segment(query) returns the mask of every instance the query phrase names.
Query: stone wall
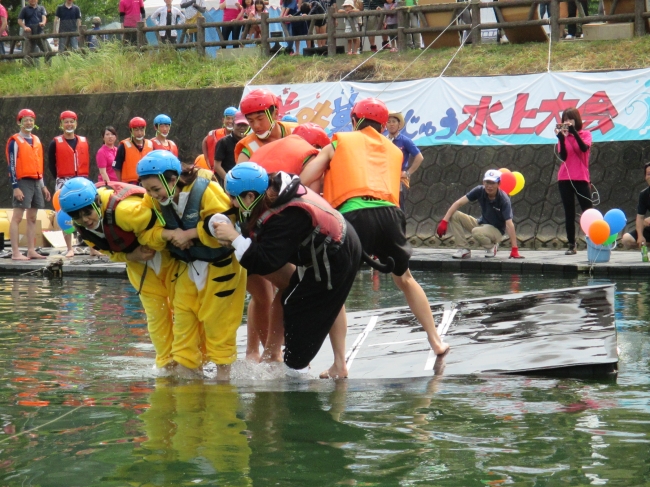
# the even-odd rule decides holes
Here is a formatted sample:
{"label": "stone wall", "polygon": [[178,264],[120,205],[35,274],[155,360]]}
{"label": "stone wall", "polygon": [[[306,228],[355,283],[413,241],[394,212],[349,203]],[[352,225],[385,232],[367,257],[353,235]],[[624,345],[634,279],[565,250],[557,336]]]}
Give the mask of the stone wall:
{"label": "stone wall", "polygon": [[[526,180],[526,186],[520,194],[513,197],[514,219],[521,248],[558,248],[565,242],[563,212],[555,181],[559,164],[552,146],[539,146],[500,146],[488,147],[442,146],[423,149],[424,162],[412,180],[412,187],[407,204],[407,233],[415,245],[436,246],[452,246],[453,240],[446,236],[441,242],[435,235],[436,226],[450,205],[481,181],[482,175],[486,169],[505,167],[522,172]],[[220,124],[222,112],[228,106],[237,105],[242,93],[242,87],[216,89],[186,90],[65,96],[0,98],[0,137],[4,141],[17,130],[14,117],[21,108],[31,108],[36,112],[39,129],[35,132],[47,147],[52,138],[60,133],[58,117],[63,110],[74,110],[79,116],[78,134],[89,137],[93,154],[100,146],[103,127],[113,124],[121,139],[128,137],[128,121],[135,116],[143,116],[149,123],[146,136],[154,137],[153,118],[162,111],[173,118],[171,138],[178,143],[182,160],[193,160],[201,151],[201,142],[206,133]],[[650,159],[650,141],[638,142],[610,143],[595,144],[592,149],[591,164],[592,181],[598,190],[601,202],[598,207],[603,213],[612,208],[620,208],[628,215],[629,229],[633,227],[638,192],[645,187],[642,169],[643,163]],[[0,207],[11,207],[11,191],[6,171],[0,171]],[[476,204],[467,208],[471,214],[478,216]],[[46,168],[46,182],[51,189],[53,182]],[[98,177],[95,166],[90,177]]]}

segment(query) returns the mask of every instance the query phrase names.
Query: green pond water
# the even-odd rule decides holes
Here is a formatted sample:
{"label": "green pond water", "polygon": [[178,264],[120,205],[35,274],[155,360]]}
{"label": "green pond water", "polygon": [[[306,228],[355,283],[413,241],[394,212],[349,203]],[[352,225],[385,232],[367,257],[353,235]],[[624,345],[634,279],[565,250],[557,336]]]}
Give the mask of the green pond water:
{"label": "green pond water", "polygon": [[[496,376],[442,377],[394,381],[268,381],[264,383],[221,384],[154,378],[151,369],[153,358],[139,301],[126,280],[66,278],[62,282],[23,277],[0,279],[0,486],[477,486],[650,485],[650,297],[648,281],[617,280],[616,307],[620,361],[618,378],[607,381]],[[608,282],[577,278],[415,272],[431,301],[456,299]],[[361,272],[348,302],[349,311],[404,305],[403,297],[384,276],[374,283],[369,271]]]}

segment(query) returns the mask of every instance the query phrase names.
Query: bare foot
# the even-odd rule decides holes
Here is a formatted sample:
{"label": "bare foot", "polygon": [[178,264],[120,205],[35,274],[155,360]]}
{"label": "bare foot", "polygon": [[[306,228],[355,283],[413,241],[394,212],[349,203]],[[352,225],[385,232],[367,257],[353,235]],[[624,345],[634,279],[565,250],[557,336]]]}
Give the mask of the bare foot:
{"label": "bare foot", "polygon": [[25,256],[21,253],[17,254],[12,254],[12,260],[19,261],[25,261],[30,260],[30,258]]}
{"label": "bare foot", "polygon": [[322,372],[319,376],[319,378],[324,379],[342,379],[348,377],[348,373],[347,366],[338,367],[334,365],[327,370]]}
{"label": "bare foot", "polygon": [[35,252],[29,252],[27,253],[27,257],[30,259],[45,259],[48,257],[38,254],[38,253],[34,251]]}
{"label": "bare foot", "polygon": [[430,344],[433,350],[436,355],[442,355],[446,353],[450,348],[450,345],[446,343],[441,341],[439,345],[434,344]]}
{"label": "bare foot", "polygon": [[259,350],[258,352],[254,352],[246,353],[246,360],[251,362],[254,363],[259,363],[261,359],[261,354],[260,356]]}
{"label": "bare foot", "polygon": [[65,255],[66,258],[71,258],[75,256],[75,254],[73,249],[68,249],[67,253]]}
{"label": "bare foot", "polygon": [[284,360],[281,352],[279,353],[272,353],[265,351],[262,355],[260,361],[260,362],[265,363],[283,362]]}

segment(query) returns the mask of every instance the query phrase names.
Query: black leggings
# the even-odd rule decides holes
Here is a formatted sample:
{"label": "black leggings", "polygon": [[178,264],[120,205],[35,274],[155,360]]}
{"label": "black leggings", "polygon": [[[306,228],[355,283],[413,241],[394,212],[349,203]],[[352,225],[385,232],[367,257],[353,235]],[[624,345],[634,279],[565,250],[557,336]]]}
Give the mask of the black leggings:
{"label": "black leggings", "polygon": [[[241,28],[241,26],[222,26],[222,34],[225,42],[228,40],[232,33],[232,40],[234,41],[239,40]],[[233,46],[235,48],[239,48],[240,46],[238,43]]]}
{"label": "black leggings", "polygon": [[565,222],[567,239],[570,247],[575,246],[575,197],[577,197],[580,208],[583,212],[593,206],[591,200],[589,183],[585,181],[581,181],[559,180],[558,186],[565,214]]}

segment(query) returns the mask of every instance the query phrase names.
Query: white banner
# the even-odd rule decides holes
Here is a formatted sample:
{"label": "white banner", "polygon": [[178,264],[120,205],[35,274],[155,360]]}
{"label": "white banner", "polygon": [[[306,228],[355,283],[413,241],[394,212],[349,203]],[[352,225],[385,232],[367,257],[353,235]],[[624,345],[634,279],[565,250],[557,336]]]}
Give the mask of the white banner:
{"label": "white banner", "polygon": [[516,76],[440,78],[388,83],[331,82],[307,84],[248,86],[245,93],[257,88],[266,88],[279,96],[282,102],[280,113],[296,116],[300,123],[315,122],[331,133],[351,130],[350,111],[356,100],[368,97],[377,97],[386,103],[390,111],[401,111],[406,122],[403,133],[421,146],[448,144],[477,145],[515,145],[556,143],[555,127],[561,120],[561,113],[568,108],[577,107],[582,115],[584,127],[592,132],[594,142],[618,141],[650,139],[650,69],[597,73],[550,73]]}

